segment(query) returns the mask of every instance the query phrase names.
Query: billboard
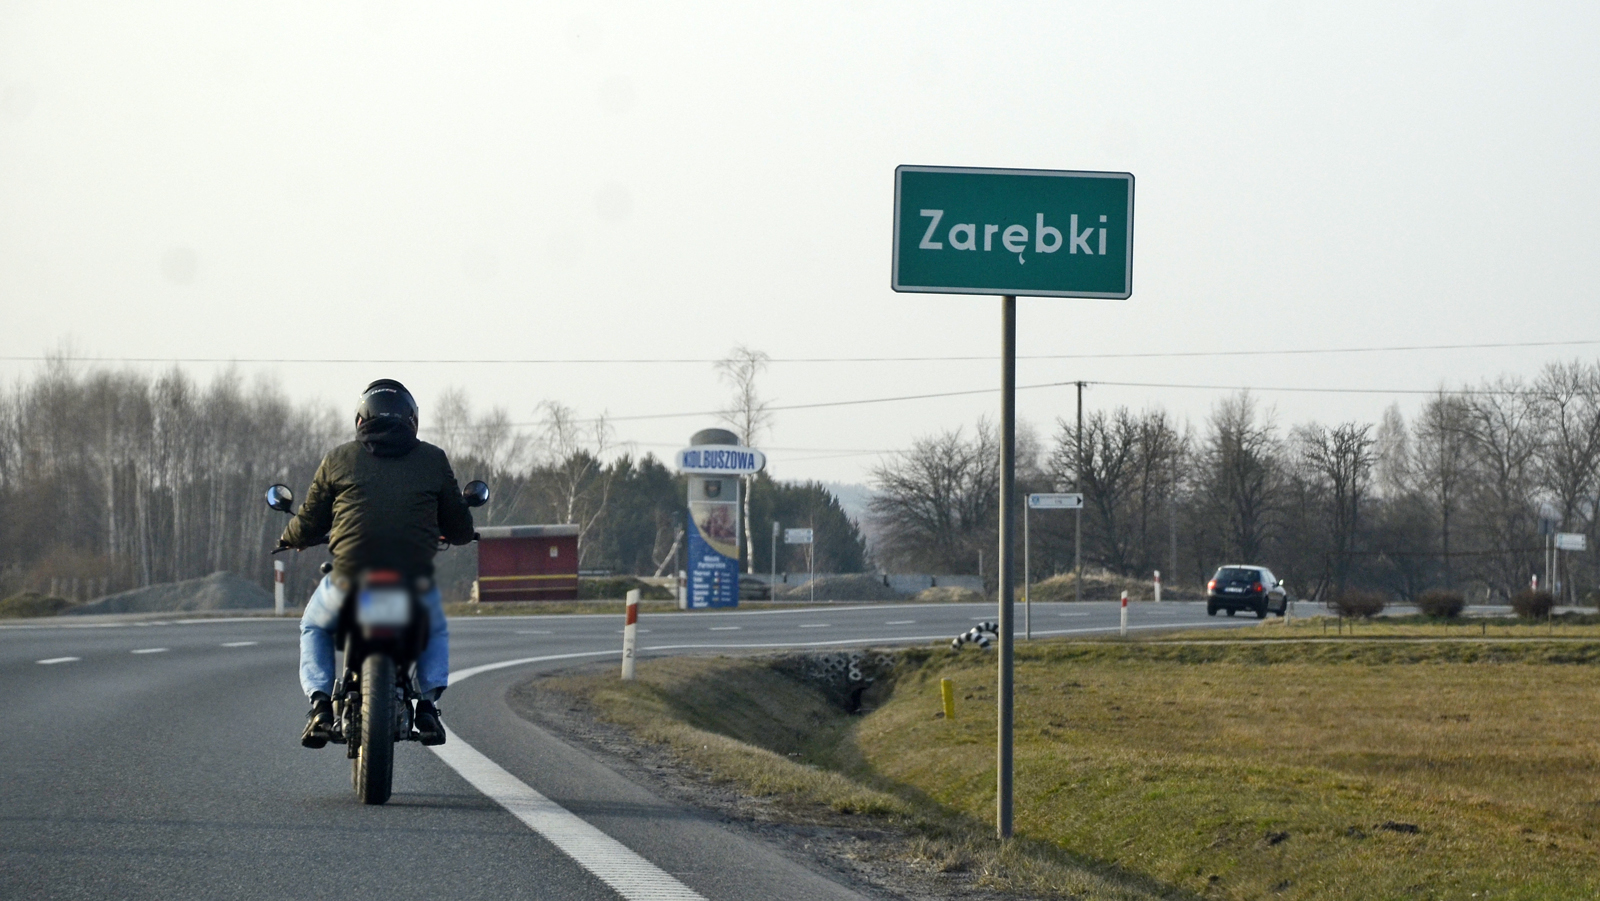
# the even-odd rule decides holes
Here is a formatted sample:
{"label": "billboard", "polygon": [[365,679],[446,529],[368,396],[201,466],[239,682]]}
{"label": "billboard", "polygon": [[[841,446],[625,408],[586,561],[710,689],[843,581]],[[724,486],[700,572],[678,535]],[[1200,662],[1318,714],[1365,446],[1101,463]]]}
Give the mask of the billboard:
{"label": "billboard", "polygon": [[690,476],[687,532],[688,572],[688,589],[687,606],[691,609],[738,606],[740,512],[738,479]]}

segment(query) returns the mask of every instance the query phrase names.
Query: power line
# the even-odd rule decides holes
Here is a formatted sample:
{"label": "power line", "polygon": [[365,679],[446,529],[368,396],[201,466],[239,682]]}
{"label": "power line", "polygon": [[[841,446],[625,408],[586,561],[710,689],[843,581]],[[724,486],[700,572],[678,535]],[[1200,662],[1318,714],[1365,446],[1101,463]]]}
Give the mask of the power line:
{"label": "power line", "polygon": [[[710,365],[720,361],[714,358],[432,358],[367,358],[163,357],[96,357],[76,355],[0,355],[0,362],[49,362],[177,364],[388,365]],[[1057,354],[1019,355],[1018,360],[1095,360],[1324,355],[1374,353],[1588,346],[1600,345],[1600,339],[1580,340],[1375,346],[1367,347],[1246,350],[1159,351],[1131,353]],[[991,355],[950,355],[942,356],[785,357],[769,358],[769,363],[796,364],[908,363],[927,362],[992,362],[997,358]]]}
{"label": "power line", "polygon": [[[1090,386],[1129,387],[1233,391],[1238,392],[1282,392],[1299,393],[1437,395],[1481,394],[1498,395],[1514,393],[1495,389],[1409,389],[1267,386],[1256,386],[1072,380],[1015,386],[1017,391],[1073,386],[1081,381]],[[956,391],[813,403],[769,406],[767,410],[775,412],[852,406],[999,393],[999,387]],[[716,416],[723,415],[723,410],[599,417],[579,420],[585,422],[626,422]],[[519,422],[512,425],[523,426],[540,425],[535,422]]]}

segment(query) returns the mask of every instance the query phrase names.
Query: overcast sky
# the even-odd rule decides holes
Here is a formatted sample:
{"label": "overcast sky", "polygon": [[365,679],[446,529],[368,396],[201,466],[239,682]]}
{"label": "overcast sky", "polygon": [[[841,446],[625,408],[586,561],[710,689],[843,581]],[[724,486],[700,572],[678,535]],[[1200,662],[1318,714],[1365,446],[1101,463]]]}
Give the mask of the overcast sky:
{"label": "overcast sky", "polygon": [[[1574,3],[804,3],[92,3],[0,1],[0,355],[31,357],[62,346],[96,357],[339,359],[713,359],[742,343],[777,357],[979,357],[973,361],[773,364],[760,388],[782,405],[995,387],[1000,301],[988,297],[895,294],[889,290],[893,170],[898,163],[1130,171],[1136,176],[1134,295],[1126,301],[1022,299],[1018,351],[1025,356],[1593,340],[1589,345],[1346,355],[1021,361],[1020,384],[1074,380],[1278,387],[1428,389],[1600,354],[1594,286],[1600,279],[1600,6]],[[298,397],[349,406],[367,380],[397,376],[428,406],[449,385],[526,422],[544,398],[615,417],[712,410],[727,397],[708,363],[518,364],[250,364]],[[883,451],[997,411],[997,394],[779,413],[767,445],[775,477],[863,481],[877,456],[809,450]],[[1376,419],[1391,402],[1414,411],[1415,395],[1261,392],[1282,421]],[[1200,425],[1219,390],[1100,386],[1085,394],[1089,408],[1163,406]],[[664,455],[711,418],[618,421],[617,437]],[[1018,413],[1043,429],[1073,409],[1072,389],[1022,391]],[[10,379],[38,364],[9,360],[0,369]]]}

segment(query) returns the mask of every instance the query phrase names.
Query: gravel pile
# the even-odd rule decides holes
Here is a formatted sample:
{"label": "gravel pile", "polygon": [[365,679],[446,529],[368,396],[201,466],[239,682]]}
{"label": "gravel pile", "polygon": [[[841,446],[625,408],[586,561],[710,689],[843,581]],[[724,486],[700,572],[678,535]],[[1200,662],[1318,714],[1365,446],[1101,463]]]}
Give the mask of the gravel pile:
{"label": "gravel pile", "polygon": [[273,595],[256,584],[230,572],[216,572],[206,577],[145,587],[111,595],[64,610],[61,615],[77,615],[259,609],[274,607]]}

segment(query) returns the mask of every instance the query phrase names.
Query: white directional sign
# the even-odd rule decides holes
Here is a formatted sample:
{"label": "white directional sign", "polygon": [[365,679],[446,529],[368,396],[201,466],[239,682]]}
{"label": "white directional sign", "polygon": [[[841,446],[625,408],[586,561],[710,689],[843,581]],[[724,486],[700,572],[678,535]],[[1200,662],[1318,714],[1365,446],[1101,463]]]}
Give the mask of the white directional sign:
{"label": "white directional sign", "polygon": [[1083,495],[1079,493],[1059,493],[1057,494],[1029,494],[1028,499],[1028,506],[1032,509],[1078,509],[1083,507]]}
{"label": "white directional sign", "polygon": [[802,529],[797,528],[784,530],[784,540],[786,544],[812,544],[814,537],[813,529],[806,528]]}
{"label": "white directional sign", "polygon": [[1556,533],[1554,537],[1554,545],[1556,549],[1566,551],[1587,551],[1587,535],[1582,533]]}

